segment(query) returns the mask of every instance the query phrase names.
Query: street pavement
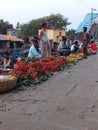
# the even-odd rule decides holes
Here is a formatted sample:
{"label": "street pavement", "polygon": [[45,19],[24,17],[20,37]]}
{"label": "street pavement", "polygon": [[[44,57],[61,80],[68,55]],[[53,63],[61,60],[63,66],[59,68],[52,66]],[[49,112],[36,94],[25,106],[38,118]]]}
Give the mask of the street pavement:
{"label": "street pavement", "polygon": [[0,95],[0,130],[98,130],[98,54],[94,55],[92,55],[87,58],[89,59],[85,59],[81,60],[75,65],[70,69],[66,71],[56,73],[46,81],[44,82],[40,85],[34,90],[33,91],[31,87],[27,90],[18,92],[18,93],[11,92],[7,94],[4,94]]}

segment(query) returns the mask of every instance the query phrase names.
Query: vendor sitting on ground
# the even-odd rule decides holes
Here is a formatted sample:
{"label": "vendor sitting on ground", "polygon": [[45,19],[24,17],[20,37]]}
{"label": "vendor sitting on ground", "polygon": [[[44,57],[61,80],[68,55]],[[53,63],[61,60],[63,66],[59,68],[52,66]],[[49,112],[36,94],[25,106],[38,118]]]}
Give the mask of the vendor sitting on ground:
{"label": "vendor sitting on ground", "polygon": [[71,49],[71,53],[73,53],[77,52],[78,48],[79,50],[78,41],[76,41],[72,44]]}
{"label": "vendor sitting on ground", "polygon": [[57,49],[57,44],[59,43],[55,42],[54,41],[53,46],[51,49],[51,54],[54,55],[59,55],[60,56],[61,55],[59,51]]}
{"label": "vendor sitting on ground", "polygon": [[94,42],[94,40],[91,40],[89,46],[89,48],[92,54],[96,54],[97,50],[97,48]]}
{"label": "vendor sitting on ground", "polygon": [[39,51],[39,44],[37,40],[35,39],[34,38],[31,42],[31,48],[30,46],[28,57],[35,57],[37,59],[41,59],[42,57],[42,56]]}
{"label": "vendor sitting on ground", "polygon": [[57,49],[61,54],[63,56],[68,56],[70,53],[70,49],[67,43],[67,39],[64,35],[62,38],[62,40],[59,44]]}
{"label": "vendor sitting on ground", "polygon": [[3,68],[8,68],[12,69],[14,66],[13,62],[9,57],[9,53],[7,52],[4,53],[4,59],[3,57],[0,63],[0,66],[1,64]]}

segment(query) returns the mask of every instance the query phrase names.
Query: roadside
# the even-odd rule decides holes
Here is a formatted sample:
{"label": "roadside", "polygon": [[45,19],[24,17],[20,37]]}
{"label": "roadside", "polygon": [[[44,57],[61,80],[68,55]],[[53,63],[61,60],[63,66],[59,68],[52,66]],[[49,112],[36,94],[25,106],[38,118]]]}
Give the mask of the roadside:
{"label": "roadside", "polygon": [[16,93],[12,93],[0,95],[0,130],[97,130],[98,128],[98,53],[97,55],[93,55],[89,57],[86,59],[80,61],[71,69],[66,72],[55,73],[55,75],[54,75],[45,82],[38,86],[35,90],[29,89],[25,91]]}

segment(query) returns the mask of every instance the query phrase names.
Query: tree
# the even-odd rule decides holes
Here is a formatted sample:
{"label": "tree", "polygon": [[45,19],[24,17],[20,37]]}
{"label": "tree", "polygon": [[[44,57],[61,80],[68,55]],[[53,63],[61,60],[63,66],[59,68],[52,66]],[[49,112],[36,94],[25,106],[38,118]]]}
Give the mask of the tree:
{"label": "tree", "polygon": [[0,34],[7,34],[7,29],[13,28],[13,25],[11,23],[10,25],[8,21],[3,21],[3,19],[1,19],[0,22]]}
{"label": "tree", "polygon": [[68,18],[66,18],[60,14],[52,14],[49,16],[47,16],[37,19],[34,20],[34,19],[29,22],[26,24],[24,24],[20,26],[20,30],[18,34],[18,37],[24,38],[25,37],[33,35],[37,35],[38,33],[38,29],[42,26],[40,25],[44,22],[46,22],[49,27],[60,28],[64,27],[63,26],[67,27],[66,26],[71,24],[72,23],[68,22]]}
{"label": "tree", "polygon": [[51,15],[47,17],[47,20],[50,26],[53,27],[58,28],[62,28],[63,26],[67,27],[66,26],[71,24],[72,23],[68,22],[68,18],[65,18],[63,15],[59,14],[51,14]]}
{"label": "tree", "polygon": [[73,41],[75,38],[75,30],[73,29],[69,29],[66,34],[67,34],[68,38],[68,39]]}

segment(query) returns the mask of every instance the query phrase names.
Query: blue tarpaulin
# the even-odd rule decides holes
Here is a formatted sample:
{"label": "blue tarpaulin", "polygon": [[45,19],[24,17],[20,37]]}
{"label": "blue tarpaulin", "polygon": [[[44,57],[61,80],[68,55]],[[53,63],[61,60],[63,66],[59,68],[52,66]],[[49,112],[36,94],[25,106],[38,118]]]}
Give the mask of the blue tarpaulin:
{"label": "blue tarpaulin", "polygon": [[88,13],[85,17],[84,19],[80,24],[77,29],[75,33],[77,34],[82,32],[83,31],[83,27],[87,27],[87,32],[89,32],[91,27],[91,20],[92,18],[92,23],[94,23],[95,22],[97,17],[98,17],[98,13],[92,13],[94,14]]}

